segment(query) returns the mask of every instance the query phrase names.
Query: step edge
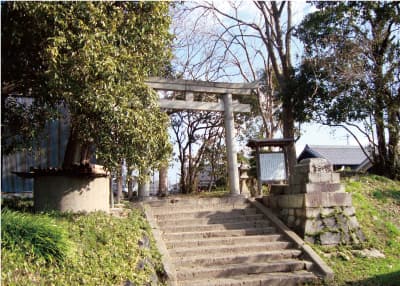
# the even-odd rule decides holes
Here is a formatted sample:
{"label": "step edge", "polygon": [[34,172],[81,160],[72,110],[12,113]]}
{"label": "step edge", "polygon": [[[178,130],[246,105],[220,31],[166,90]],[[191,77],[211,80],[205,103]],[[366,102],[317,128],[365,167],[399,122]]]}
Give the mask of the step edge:
{"label": "step edge", "polygon": [[177,278],[180,280],[185,280],[187,276],[195,278],[199,278],[207,274],[210,277],[223,277],[223,275],[227,275],[231,276],[232,273],[243,274],[256,274],[263,273],[267,274],[281,272],[291,272],[301,270],[305,270],[304,262],[295,260],[293,261],[289,261],[265,263],[255,263],[239,264],[217,265],[213,267],[204,267],[200,266],[192,267],[185,267],[177,268]]}
{"label": "step edge", "polygon": [[[264,247],[273,246],[273,244],[281,244],[281,245],[285,244],[292,245],[293,243],[289,241],[282,241],[278,242],[273,242],[257,243],[253,243],[246,245],[241,246],[241,245],[231,245],[219,247],[220,246],[212,247],[190,247],[178,248],[179,252],[184,251],[197,250],[201,249],[200,250],[208,251],[207,250],[213,251],[218,250],[225,250],[230,248],[239,247],[237,246],[244,247],[250,246],[253,247]],[[173,249],[169,249],[169,251],[174,253]]]}
{"label": "step edge", "polygon": [[151,210],[151,207],[145,204],[140,204],[143,210],[151,229],[155,242],[157,248],[161,255],[161,260],[164,270],[166,274],[166,281],[167,285],[172,286],[178,286],[177,281],[177,274],[176,269],[174,263],[172,263],[171,259],[160,230],[159,229],[156,221]]}
{"label": "step edge", "polygon": [[[193,209],[193,208],[183,211],[173,211],[168,211],[160,213],[154,213],[154,215],[157,219],[157,217],[162,215],[181,214],[188,214],[205,213],[212,212],[212,213],[216,212],[216,213],[225,211],[226,210],[227,211],[226,214],[229,214],[228,210],[239,212],[247,211],[252,210],[258,210],[255,208],[231,208],[227,207],[227,208],[220,209],[222,208],[216,209],[217,210],[211,208],[199,209]],[[225,213],[221,213],[222,216]]]}
{"label": "step edge", "polygon": [[193,227],[193,228],[198,227],[205,227],[207,226],[211,228],[212,227],[229,227],[252,224],[256,223],[257,224],[261,224],[259,225],[266,224],[264,225],[269,226],[272,224],[268,221],[264,221],[260,220],[262,221],[248,221],[233,223],[218,223],[208,224],[188,225],[178,226],[160,227],[161,230],[165,231],[182,228],[186,228]]}
{"label": "step edge", "polygon": [[279,238],[283,238],[284,237],[282,234],[278,233],[277,234],[273,233],[275,234],[269,234],[261,235],[263,234],[255,235],[250,235],[248,236],[244,235],[242,236],[226,237],[227,238],[221,237],[201,238],[199,239],[181,239],[173,241],[169,241],[172,243],[180,243],[178,242],[186,243],[195,242],[206,241],[210,241],[210,242],[214,240],[216,241],[219,240],[225,240],[230,239],[234,240],[239,239],[237,240],[248,238],[254,239],[261,238],[273,237],[275,236]]}
{"label": "step edge", "polygon": [[[262,253],[261,253],[257,251],[245,251],[233,254],[221,256],[213,256],[212,259],[220,259],[239,258],[252,257],[263,256],[267,256],[271,255],[272,256],[277,254],[281,254],[294,257],[301,256],[302,253],[301,250],[289,249],[283,249],[285,250],[280,250],[266,251]],[[185,257],[175,257],[171,258],[174,262],[177,261],[186,261],[188,262],[192,260],[195,260],[210,259],[210,255],[197,255],[199,256]]]}
{"label": "step edge", "polygon": [[220,269],[225,271],[228,267],[233,269],[234,268],[240,268],[240,267],[244,268],[256,266],[261,266],[282,265],[286,265],[291,263],[296,264],[305,264],[306,262],[305,260],[297,259],[280,259],[280,260],[264,262],[259,262],[247,263],[245,264],[241,263],[222,265],[217,265],[217,267],[212,267],[206,266],[208,267],[202,267],[200,266],[195,269],[192,267],[181,266],[176,268],[176,271],[179,271],[187,269],[192,271],[196,271],[199,272],[199,270],[211,270],[209,269],[216,270]]}
{"label": "step edge", "polygon": [[[223,221],[227,220],[228,221],[235,220],[246,221],[250,221],[253,219],[262,219],[264,218],[266,220],[265,216],[262,214],[244,214],[239,216],[233,217],[229,217],[223,216],[210,219],[211,218],[186,218],[168,219],[164,220],[164,219],[157,221],[165,224],[172,223],[177,223],[181,224],[186,222],[188,224],[194,221],[204,221],[208,222],[211,220],[219,221]],[[216,222],[212,222],[213,225]]]}
{"label": "step edge", "polygon": [[[252,275],[236,275],[231,277],[225,278],[213,278],[212,281],[217,285],[222,283],[249,282],[256,280],[265,281],[269,281],[277,279],[281,280],[287,278],[288,280],[297,279],[312,279],[317,281],[319,278],[314,273],[307,271],[295,271],[293,272],[281,272],[269,273],[268,276],[265,276],[265,273],[261,273]],[[194,285],[198,284],[209,285],[210,278],[205,278],[203,279],[197,279],[189,280],[191,279],[184,280],[180,280],[181,283],[192,283],[186,285]],[[229,285],[231,284],[226,284]]]}
{"label": "step edge", "polygon": [[[235,229],[219,230],[210,231],[206,231],[206,233],[215,233],[222,232],[239,231],[245,231],[256,230],[260,230],[271,229],[272,230],[277,228],[273,226],[269,227],[255,228]],[[163,235],[167,235],[171,234],[175,235],[182,234],[199,234],[204,233],[204,231],[194,232],[190,231],[192,232],[182,232],[166,233]]]}

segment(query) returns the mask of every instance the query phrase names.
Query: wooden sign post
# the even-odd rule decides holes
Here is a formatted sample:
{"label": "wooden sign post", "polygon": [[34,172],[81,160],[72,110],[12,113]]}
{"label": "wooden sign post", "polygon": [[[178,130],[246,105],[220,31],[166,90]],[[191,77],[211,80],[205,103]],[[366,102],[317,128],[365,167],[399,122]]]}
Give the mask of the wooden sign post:
{"label": "wooden sign post", "polygon": [[[277,185],[287,184],[288,164],[287,165],[286,147],[295,141],[292,139],[282,138],[284,139],[253,139],[248,142],[247,146],[255,149],[256,151],[257,176],[258,182],[258,190],[261,195],[262,184],[268,184]],[[278,152],[261,153],[260,150],[261,147],[280,147],[282,151]]]}

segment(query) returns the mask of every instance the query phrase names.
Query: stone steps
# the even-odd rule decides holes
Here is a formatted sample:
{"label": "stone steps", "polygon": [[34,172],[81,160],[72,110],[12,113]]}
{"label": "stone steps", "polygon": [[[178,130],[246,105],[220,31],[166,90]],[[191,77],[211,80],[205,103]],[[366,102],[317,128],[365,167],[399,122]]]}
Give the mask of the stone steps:
{"label": "stone steps", "polygon": [[163,237],[167,240],[186,239],[206,238],[213,237],[233,237],[249,235],[272,234],[276,233],[276,227],[267,227],[259,228],[255,227],[253,228],[240,229],[232,230],[224,230],[204,231],[186,232],[164,233]]}
{"label": "stone steps", "polygon": [[264,219],[265,220],[250,220],[242,222],[232,222],[224,223],[222,222],[218,224],[217,223],[211,224],[205,224],[185,225],[175,224],[171,226],[164,224],[160,227],[162,231],[170,233],[185,232],[206,231],[225,230],[244,229],[262,227],[269,227],[270,223]]}
{"label": "stone steps", "polygon": [[187,218],[183,217],[179,218],[171,218],[159,220],[159,222],[160,226],[164,226],[166,224],[182,225],[207,224],[217,224],[233,222],[241,222],[254,220],[261,219],[264,217],[262,214],[244,214],[246,215],[232,217],[225,215],[220,216],[218,215],[208,217],[200,218]]}
{"label": "stone steps", "polygon": [[229,211],[232,209],[244,209],[249,207],[248,204],[240,204],[242,205],[237,205],[233,206],[229,205],[228,206],[224,205],[207,205],[195,206],[197,205],[191,206],[185,206],[179,207],[181,206],[161,207],[155,207],[153,208],[154,212],[155,215],[162,214],[170,214],[186,212],[193,212],[193,210],[200,211],[218,210],[225,211],[223,210]]}
{"label": "stone steps", "polygon": [[226,237],[205,238],[195,239],[185,239],[171,240],[166,242],[166,246],[171,249],[181,247],[195,247],[202,246],[225,245],[239,245],[245,243],[268,242],[277,241],[281,239],[283,235],[277,234],[272,234],[268,235],[256,235],[248,236]]}
{"label": "stone steps", "polygon": [[304,261],[298,260],[292,259],[294,260],[281,260],[268,262],[256,263],[234,264],[222,265],[218,265],[207,267],[195,266],[183,267],[177,268],[177,276],[178,280],[191,280],[213,278],[224,277],[228,277],[247,274],[247,275],[264,273],[279,272],[290,272],[304,270],[306,269],[306,265]]}
{"label": "stone steps", "polygon": [[282,249],[280,250],[264,251],[260,252],[259,250],[255,251],[249,251],[249,250],[241,252],[237,251],[232,254],[226,254],[216,255],[213,253],[212,257],[208,254],[172,258],[173,261],[178,265],[204,266],[221,265],[231,264],[265,262],[265,261],[278,260],[298,258],[302,254],[301,250],[289,249]]}
{"label": "stone steps", "polygon": [[259,274],[243,275],[236,275],[232,277],[216,278],[210,279],[190,280],[182,281],[177,285],[184,286],[259,286],[263,285],[274,286],[292,286],[306,284],[315,282],[315,275],[310,272],[306,271],[295,271],[288,273],[268,273],[267,275],[264,273]]}
{"label": "stone steps", "polygon": [[187,207],[189,206],[197,208],[200,206],[209,206],[213,207],[220,206],[228,206],[234,207],[237,205],[243,206],[244,205],[248,205],[248,202],[243,200],[243,198],[237,197],[231,197],[209,198],[203,198],[195,199],[183,197],[176,197],[176,198],[156,200],[157,201],[151,201],[147,202],[153,209],[159,207]]}
{"label": "stone steps", "polygon": [[197,201],[183,200],[171,200],[163,202],[159,201],[150,204],[151,212],[150,217],[155,220],[150,224],[155,226],[162,240],[163,250],[168,262],[168,274],[174,281],[173,285],[296,285],[317,281],[319,277],[307,270],[312,268],[313,264],[307,260],[303,260],[304,254],[298,245],[281,232],[277,228],[257,207],[241,198],[229,199],[225,198],[221,200],[215,199],[210,200],[192,199]]}
{"label": "stone steps", "polygon": [[200,198],[196,201],[189,199],[185,199],[165,201],[161,202],[159,201],[150,203],[152,207],[153,212],[154,216],[160,213],[173,213],[177,211],[180,212],[189,212],[195,210],[197,211],[202,210],[218,210],[225,209],[229,210],[234,209],[238,209],[251,208],[251,204],[250,204],[242,199],[234,198],[210,198],[200,199]]}
{"label": "stone steps", "polygon": [[269,250],[280,250],[287,249],[292,246],[292,242],[283,241],[278,242],[258,243],[253,244],[235,245],[221,245],[201,247],[194,247],[174,248],[170,250],[171,257],[178,256],[192,255],[196,255],[208,253],[212,253],[213,255],[224,254],[224,253],[229,254],[233,254],[237,252],[253,251],[257,251],[261,252]]}
{"label": "stone steps", "polygon": [[158,219],[164,220],[169,218],[173,218],[181,216],[183,218],[209,218],[230,217],[236,214],[256,214],[257,209],[246,207],[242,208],[238,207],[233,208],[228,206],[223,206],[219,208],[215,209],[209,206],[203,207],[199,209],[193,208],[195,207],[181,209],[177,208],[169,208],[165,211],[161,208],[156,208],[155,212],[153,213],[156,217]]}

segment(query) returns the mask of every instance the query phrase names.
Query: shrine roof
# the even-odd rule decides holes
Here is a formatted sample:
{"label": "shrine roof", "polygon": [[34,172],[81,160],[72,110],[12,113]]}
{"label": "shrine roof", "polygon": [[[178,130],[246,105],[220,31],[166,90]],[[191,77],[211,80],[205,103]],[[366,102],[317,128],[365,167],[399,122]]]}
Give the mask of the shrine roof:
{"label": "shrine roof", "polygon": [[283,147],[287,146],[292,143],[294,143],[294,139],[286,138],[281,138],[277,139],[250,139],[248,143],[247,142],[247,146],[252,148],[259,147],[269,147],[267,146],[276,147]]}

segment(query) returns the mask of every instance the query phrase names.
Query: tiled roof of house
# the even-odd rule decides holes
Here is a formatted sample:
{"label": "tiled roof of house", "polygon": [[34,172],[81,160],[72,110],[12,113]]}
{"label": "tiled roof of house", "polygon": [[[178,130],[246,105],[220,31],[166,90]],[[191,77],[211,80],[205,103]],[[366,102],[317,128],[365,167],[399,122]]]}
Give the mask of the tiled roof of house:
{"label": "tiled roof of house", "polygon": [[324,158],[328,160],[331,164],[336,165],[359,165],[367,158],[359,146],[353,146],[345,145],[341,146],[325,145],[306,145],[304,149],[297,159],[301,160],[306,158],[315,157]]}

